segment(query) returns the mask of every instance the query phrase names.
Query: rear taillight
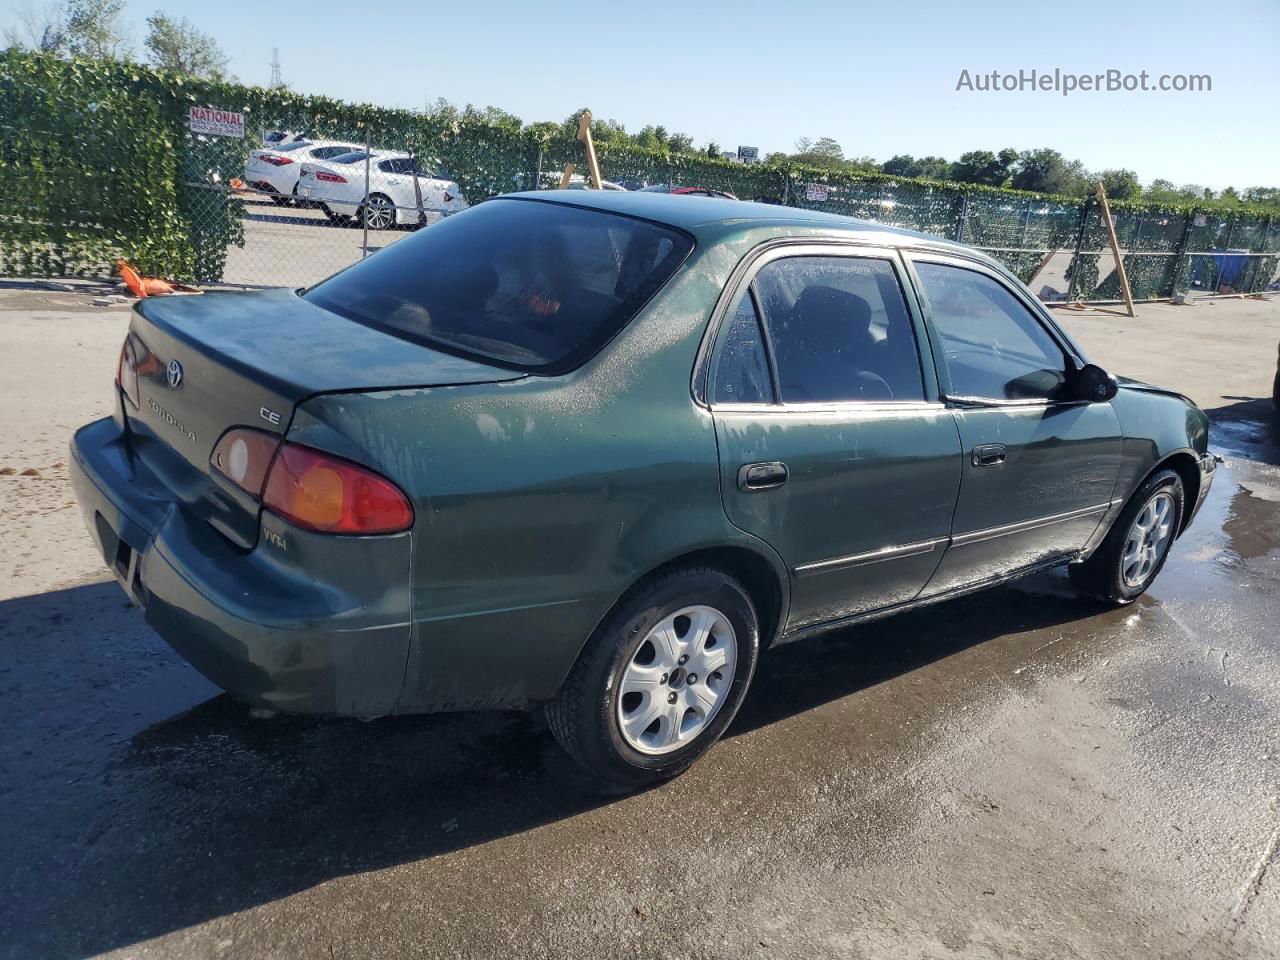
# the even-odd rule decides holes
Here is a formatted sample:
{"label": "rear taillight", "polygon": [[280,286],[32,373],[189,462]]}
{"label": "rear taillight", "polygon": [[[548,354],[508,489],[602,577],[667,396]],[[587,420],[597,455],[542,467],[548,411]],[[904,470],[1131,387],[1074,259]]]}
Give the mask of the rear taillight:
{"label": "rear taillight", "polygon": [[276,166],[282,166],[294,163],[293,159],[289,157],[279,156],[263,156],[261,159],[267,163]]}
{"label": "rear taillight", "polygon": [[409,500],[392,482],[363,466],[312,448],[281,441],[277,435],[252,428],[235,428],[224,434],[215,447],[210,461],[214,470],[260,502],[267,509],[295,525],[314,531],[344,534],[384,534],[400,532],[412,526],[414,514]]}
{"label": "rear taillight", "polygon": [[117,376],[116,382],[119,388],[129,400],[135,409],[139,407],[138,364],[136,348],[131,337],[127,336],[123,345],[118,363]]}
{"label": "rear taillight", "polygon": [[389,480],[355,463],[300,445],[284,443],[271,466],[263,495],[264,507],[296,525],[316,531],[346,534],[383,534],[399,532],[411,528],[413,521],[413,509],[406,496]]}
{"label": "rear taillight", "polygon": [[260,499],[271,462],[280,443],[280,439],[277,435],[255,429],[237,428],[225,433],[215,447],[211,459],[212,467],[255,499]]}
{"label": "rear taillight", "polygon": [[338,183],[348,183],[347,179],[337,174],[330,173],[322,170],[315,172],[315,178],[323,182]]}

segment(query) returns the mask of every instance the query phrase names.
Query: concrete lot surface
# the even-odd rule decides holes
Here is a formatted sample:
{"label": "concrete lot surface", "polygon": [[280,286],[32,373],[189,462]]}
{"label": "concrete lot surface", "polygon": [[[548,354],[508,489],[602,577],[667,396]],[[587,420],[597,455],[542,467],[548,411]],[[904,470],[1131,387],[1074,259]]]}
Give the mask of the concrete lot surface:
{"label": "concrete lot surface", "polygon": [[[313,284],[361,259],[366,249],[365,232],[356,222],[330,223],[319,209],[304,209],[256,201],[245,204],[245,246],[228,246],[224,280],[227,284],[254,286],[303,286]],[[372,253],[411,234],[407,227],[367,232],[367,252]]]}
{"label": "concrete lot surface", "polygon": [[1102,365],[1185,391],[1213,413],[1212,446],[1226,457],[1206,507],[1148,596],[1115,611],[1077,599],[1058,574],[785,647],[764,658],[746,704],[726,739],[679,781],[624,799],[602,797],[560,752],[538,715],[465,714],[358,722],[279,717],[261,720],[208,684],[162,643],[104,574],[72,501],[64,464],[71,429],[105,412],[127,310],[82,308],[72,294],[0,293],[0,532],[6,544],[0,602],[0,957],[421,957],[1264,958],[1280,956],[1280,427],[1268,399],[1280,332],[1280,303],[1252,301],[1142,308],[1139,319],[1061,311],[1057,315]]}

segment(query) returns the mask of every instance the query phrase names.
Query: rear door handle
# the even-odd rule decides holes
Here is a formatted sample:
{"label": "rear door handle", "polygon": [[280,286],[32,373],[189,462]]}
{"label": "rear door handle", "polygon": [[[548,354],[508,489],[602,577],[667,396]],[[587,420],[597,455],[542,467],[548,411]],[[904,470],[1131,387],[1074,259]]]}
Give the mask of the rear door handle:
{"label": "rear door handle", "polygon": [[1006,461],[1007,449],[1004,444],[981,444],[974,447],[972,453],[972,462],[974,466],[998,465]]}
{"label": "rear door handle", "polygon": [[737,484],[740,489],[746,491],[754,491],[768,489],[780,486],[785,483],[788,478],[788,469],[785,463],[775,461],[747,464],[740,467],[737,476]]}

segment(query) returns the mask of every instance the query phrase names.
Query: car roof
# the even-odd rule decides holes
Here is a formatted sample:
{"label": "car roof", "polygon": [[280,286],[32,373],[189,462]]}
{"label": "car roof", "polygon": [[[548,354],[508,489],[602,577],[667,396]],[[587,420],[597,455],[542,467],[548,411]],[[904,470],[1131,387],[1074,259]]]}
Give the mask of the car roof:
{"label": "car roof", "polygon": [[817,230],[856,235],[860,239],[889,246],[926,246],[951,250],[999,266],[998,262],[973,248],[932,235],[847,216],[792,207],[747,201],[643,191],[545,190],[507,194],[508,197],[574,205],[639,217],[707,237],[733,229],[740,230],[764,228],[776,233],[792,227],[809,231]]}

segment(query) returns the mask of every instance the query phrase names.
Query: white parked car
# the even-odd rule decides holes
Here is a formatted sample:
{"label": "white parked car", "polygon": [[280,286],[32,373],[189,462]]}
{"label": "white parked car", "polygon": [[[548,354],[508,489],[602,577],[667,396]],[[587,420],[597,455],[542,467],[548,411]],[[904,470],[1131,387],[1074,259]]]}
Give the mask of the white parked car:
{"label": "white parked car", "polygon": [[251,151],[242,178],[247,186],[268,192],[277,203],[285,204],[295,198],[301,167],[305,162],[323,160],[363,149],[359,146],[345,141],[315,140],[297,140]]}
{"label": "white parked car", "polygon": [[269,148],[287,143],[307,139],[303,134],[291,131],[283,130],[268,130],[263,132],[261,139],[262,146]]}
{"label": "white parked car", "polygon": [[[415,160],[407,153],[373,151],[370,155],[368,191],[366,198],[365,152],[361,150],[321,162],[301,164],[298,194],[304,201],[319,205],[332,220],[365,222],[370,229],[384,229],[397,225],[419,223],[419,216],[414,181]],[[467,208],[469,204],[456,182],[434,172],[434,164],[423,157],[417,160],[417,177],[423,210],[429,222]]]}

